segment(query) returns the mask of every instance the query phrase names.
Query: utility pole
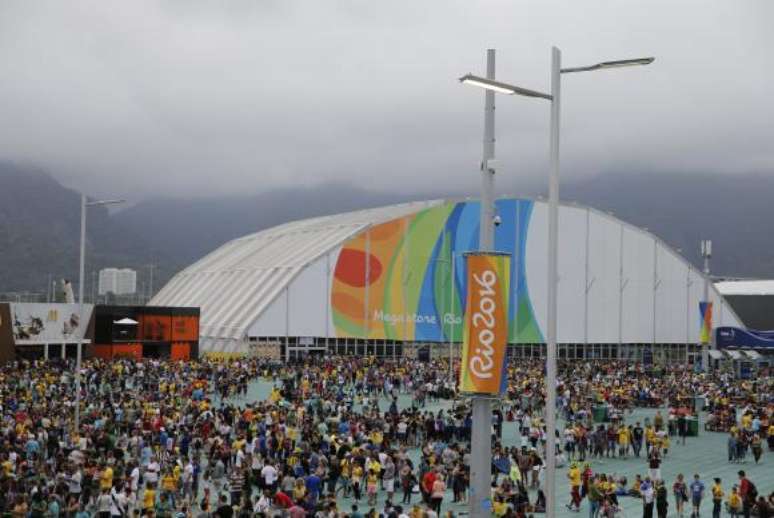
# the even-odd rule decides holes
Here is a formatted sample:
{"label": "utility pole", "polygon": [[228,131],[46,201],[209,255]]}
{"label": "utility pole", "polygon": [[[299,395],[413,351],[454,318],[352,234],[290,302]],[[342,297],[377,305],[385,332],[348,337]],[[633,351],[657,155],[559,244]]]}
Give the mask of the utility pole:
{"label": "utility pole", "polygon": [[153,289],[154,271],[157,265],[152,263],[146,265],[149,269],[149,281],[148,294],[147,299],[145,303],[149,302],[153,297],[154,293]]}

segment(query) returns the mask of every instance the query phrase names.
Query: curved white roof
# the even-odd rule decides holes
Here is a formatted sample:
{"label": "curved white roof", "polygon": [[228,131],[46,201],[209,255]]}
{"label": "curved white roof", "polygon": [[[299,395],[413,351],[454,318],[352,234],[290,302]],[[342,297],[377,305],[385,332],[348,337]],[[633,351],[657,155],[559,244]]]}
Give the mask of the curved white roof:
{"label": "curved white roof", "polygon": [[[389,206],[292,222],[227,242],[173,277],[151,301],[150,305],[200,307],[200,350],[212,352],[245,352],[248,336],[331,336],[331,328],[336,336],[359,336],[346,318],[358,318],[359,310],[346,314],[348,305],[384,304],[384,300],[369,299],[368,291],[337,291],[345,296],[336,300],[331,295],[335,276],[329,260],[339,261],[338,254],[347,242],[364,234],[367,229],[433,208],[442,215],[428,215],[426,229],[449,219],[444,210],[458,210],[453,231],[463,245],[477,226],[478,209],[448,200],[434,200]],[[560,266],[564,318],[559,333],[567,343],[586,340],[585,328],[598,343],[626,340],[631,343],[644,343],[656,339],[677,343],[689,342],[698,332],[693,315],[703,275],[653,234],[593,209],[573,204],[562,204],[560,231],[564,245],[576,250],[581,259],[565,253]],[[526,240],[515,248],[515,231],[511,246],[522,254],[523,263],[530,273],[530,292],[521,292],[537,334],[530,339],[540,340],[540,327],[545,318],[545,281],[547,210],[544,202],[535,202],[534,211],[527,218],[531,246]],[[737,316],[713,288],[713,297],[718,303],[718,325],[741,325]],[[375,254],[379,264],[389,266],[396,244],[391,242]],[[429,256],[416,255],[416,266],[420,280],[425,278]],[[405,284],[400,289],[418,299],[426,286]],[[515,212],[525,200],[507,199],[501,209]],[[428,234],[419,224],[417,233],[426,254]],[[416,328],[405,327],[394,336],[417,337]],[[398,300],[392,312],[406,312],[407,300]],[[575,310],[577,304],[587,304],[589,314]],[[396,268],[412,263],[403,259]],[[424,340],[433,331],[422,330]],[[286,303],[277,303],[286,292]],[[409,256],[407,243],[402,257]]]}
{"label": "curved white roof", "polygon": [[201,308],[200,338],[208,342],[230,342],[242,340],[250,326],[304,267],[367,227],[407,215],[443,203],[443,199],[390,206],[291,222],[228,242],[177,274],[148,304],[156,306],[170,305]]}

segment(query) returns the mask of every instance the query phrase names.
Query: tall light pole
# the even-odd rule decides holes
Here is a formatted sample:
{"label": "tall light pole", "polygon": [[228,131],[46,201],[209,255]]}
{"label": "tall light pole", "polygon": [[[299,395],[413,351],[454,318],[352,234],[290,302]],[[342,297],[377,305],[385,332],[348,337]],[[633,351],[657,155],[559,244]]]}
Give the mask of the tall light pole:
{"label": "tall light pole", "polygon": [[[703,290],[703,300],[705,304],[705,311],[709,311],[709,294],[710,270],[709,261],[712,255],[712,240],[701,240],[701,253],[703,260],[704,283]],[[709,343],[700,335],[701,349],[702,370],[706,372],[709,370],[709,357],[708,353]],[[704,325],[702,321],[702,326]]]}
{"label": "tall light pole", "polygon": [[[546,346],[546,457],[545,461],[546,473],[544,486],[546,498],[546,518],[555,517],[555,486],[556,378],[557,295],[558,267],[558,238],[560,119],[561,95],[561,74],[601,70],[631,66],[648,65],[654,61],[653,57],[602,62],[590,66],[567,68],[561,69],[561,51],[553,46],[551,64],[551,93],[547,94],[501,82],[494,81],[494,73],[483,78],[469,74],[460,78],[461,82],[475,85],[486,89],[488,94],[498,93],[545,99],[551,101],[550,125],[550,161],[548,185],[549,189],[548,214],[548,277]],[[484,236],[484,198],[482,193],[482,208],[481,235]],[[471,486],[476,492],[483,491],[483,487],[474,485],[475,481],[471,472]],[[491,452],[487,456],[487,461],[491,464]],[[471,508],[471,516],[477,511]],[[476,416],[474,411],[474,433]],[[475,451],[471,455],[475,459]],[[491,220],[487,222],[491,226]],[[487,434],[489,429],[487,422]]]}
{"label": "tall light pole", "polygon": [[89,202],[83,193],[81,196],[81,218],[80,241],[79,280],[79,290],[78,305],[79,324],[82,328],[82,332],[79,335],[77,344],[76,361],[76,390],[75,413],[75,428],[76,434],[79,430],[80,418],[81,380],[82,346],[88,323],[84,321],[83,308],[85,267],[86,214],[87,208],[97,206],[103,206],[123,203],[125,200],[102,200]]}

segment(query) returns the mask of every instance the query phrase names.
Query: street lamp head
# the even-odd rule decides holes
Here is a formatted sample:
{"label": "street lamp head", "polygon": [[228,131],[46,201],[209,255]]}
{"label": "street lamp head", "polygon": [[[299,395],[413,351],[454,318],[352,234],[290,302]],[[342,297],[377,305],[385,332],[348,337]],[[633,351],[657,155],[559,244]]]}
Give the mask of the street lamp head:
{"label": "street lamp head", "polygon": [[523,88],[513,85],[473,75],[474,74],[466,74],[458,80],[462,83],[468,84],[506,95],[519,95],[529,97],[541,98],[551,100],[551,96],[540,92]]}
{"label": "street lamp head", "polygon": [[569,73],[593,71],[607,69],[649,65],[655,61],[655,57],[645,57],[639,58],[601,62],[593,65],[581,67],[574,67],[561,69],[561,73]]}
{"label": "street lamp head", "polygon": [[126,201],[122,199],[111,199],[107,200],[98,200],[85,203],[87,207],[100,206],[112,205],[124,203]]}
{"label": "street lamp head", "polygon": [[462,83],[467,84],[508,95],[513,95],[515,92],[513,88],[506,84],[476,76],[472,74],[467,74],[458,79]]}
{"label": "street lamp head", "polygon": [[604,62],[598,64],[599,68],[602,69],[616,68],[636,66],[643,66],[651,64],[655,61],[655,57],[643,57],[645,58],[640,58],[620,60]]}

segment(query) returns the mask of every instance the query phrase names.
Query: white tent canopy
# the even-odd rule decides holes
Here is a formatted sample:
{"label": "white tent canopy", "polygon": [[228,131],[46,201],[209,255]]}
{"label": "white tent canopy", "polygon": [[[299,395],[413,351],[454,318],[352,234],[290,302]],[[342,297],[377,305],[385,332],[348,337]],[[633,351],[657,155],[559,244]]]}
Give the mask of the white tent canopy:
{"label": "white tent canopy", "polygon": [[724,357],[721,351],[719,350],[713,349],[709,349],[708,353],[711,358],[715,360],[719,360],[723,358]]}
{"label": "white tent canopy", "polygon": [[138,322],[132,319],[127,317],[113,322],[114,324],[125,325],[136,325],[139,323]]}

